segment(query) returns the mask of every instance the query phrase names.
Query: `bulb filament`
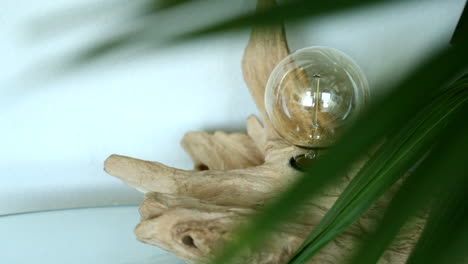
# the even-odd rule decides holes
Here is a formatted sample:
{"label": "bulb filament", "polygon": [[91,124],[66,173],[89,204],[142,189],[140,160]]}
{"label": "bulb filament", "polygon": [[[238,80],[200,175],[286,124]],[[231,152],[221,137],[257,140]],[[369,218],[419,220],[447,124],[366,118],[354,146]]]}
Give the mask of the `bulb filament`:
{"label": "bulb filament", "polygon": [[311,89],[311,93],[314,93],[314,89],[315,87],[314,104],[314,111],[312,119],[311,132],[309,136],[309,144],[312,145],[314,144],[314,141],[320,138],[319,131],[319,127],[318,116],[320,108],[320,78],[321,78],[319,74],[314,74],[313,77],[313,86]]}
{"label": "bulb filament", "polygon": [[320,75],[318,74],[314,74],[313,76],[314,80],[315,92],[315,108],[314,115],[313,126],[314,128],[318,128],[318,117],[320,98],[319,99],[320,91]]}

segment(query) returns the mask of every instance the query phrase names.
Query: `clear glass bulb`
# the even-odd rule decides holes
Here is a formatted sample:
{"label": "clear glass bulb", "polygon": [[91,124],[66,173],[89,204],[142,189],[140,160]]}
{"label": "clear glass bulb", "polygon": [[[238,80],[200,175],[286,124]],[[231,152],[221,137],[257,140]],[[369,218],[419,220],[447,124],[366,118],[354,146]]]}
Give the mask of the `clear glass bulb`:
{"label": "clear glass bulb", "polygon": [[369,98],[369,90],[366,78],[355,62],[349,57],[336,49],[325,47],[309,47],[297,51],[284,58],[275,68],[270,75],[265,92],[265,106],[270,122],[279,135],[292,144],[308,148],[322,148],[332,146],[341,132],[362,110]]}

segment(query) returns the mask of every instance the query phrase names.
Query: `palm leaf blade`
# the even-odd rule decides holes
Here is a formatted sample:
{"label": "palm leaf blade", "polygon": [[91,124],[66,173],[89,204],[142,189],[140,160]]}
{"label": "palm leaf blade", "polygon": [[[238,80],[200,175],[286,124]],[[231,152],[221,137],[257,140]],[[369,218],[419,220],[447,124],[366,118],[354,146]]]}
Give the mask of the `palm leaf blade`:
{"label": "palm leaf blade", "polygon": [[[352,181],[334,205],[327,213],[323,219],[306,240],[296,257],[292,259],[291,263],[303,263],[309,259],[325,245],[336,237],[355,221],[374,203],[420,158],[431,146],[434,139],[439,133],[452,113],[456,112],[468,98],[468,90],[466,86],[461,86],[456,83],[453,88],[445,90],[435,96],[436,100],[423,109],[400,131],[384,144]],[[465,92],[462,96],[459,92]],[[461,82],[468,79],[464,78]]]}
{"label": "palm leaf blade", "polygon": [[[435,164],[439,158],[440,150],[433,150],[431,155],[427,158],[423,162],[414,173],[408,177],[391,202],[378,230],[372,234],[359,252],[354,258],[352,264],[365,264],[376,263],[380,257],[392,240],[398,233],[400,229],[411,216],[417,213],[420,208],[431,198],[426,195],[433,192],[434,188],[438,186],[437,179],[431,171],[433,169],[424,169],[424,167],[430,167],[426,164]],[[458,111],[455,108],[461,108],[462,104],[466,104],[468,97],[468,74],[452,85],[454,92],[448,101],[443,99],[439,104],[447,106],[451,108],[453,97],[461,99],[456,107],[452,107],[452,112]],[[445,139],[444,133],[437,138]],[[462,91],[463,94],[456,93]],[[443,143],[443,140],[438,141]]]}
{"label": "palm leaf blade", "polygon": [[[273,203],[261,213],[253,218],[253,223],[239,232],[241,239],[236,240],[224,250],[222,254],[215,258],[212,263],[229,263],[238,253],[247,248],[252,247],[265,238],[266,234],[280,222],[288,218],[300,204],[313,195],[321,188],[343,174],[354,160],[384,136],[391,128],[400,126],[408,121],[414,112],[430,99],[428,93],[442,86],[445,80],[453,78],[466,64],[468,53],[462,49],[463,45],[441,51],[423,66],[419,68],[393,91],[386,99],[372,106],[370,110],[343,138],[336,148],[331,150],[329,156],[317,161],[312,175],[306,175],[294,184]],[[416,105],[415,102],[422,102]]]}

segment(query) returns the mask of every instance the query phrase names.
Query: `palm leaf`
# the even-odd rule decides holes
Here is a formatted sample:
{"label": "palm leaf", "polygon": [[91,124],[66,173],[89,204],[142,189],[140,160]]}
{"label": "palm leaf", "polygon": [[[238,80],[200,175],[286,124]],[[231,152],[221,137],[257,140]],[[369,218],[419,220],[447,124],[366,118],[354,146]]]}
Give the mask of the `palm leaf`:
{"label": "palm leaf", "polygon": [[306,18],[311,18],[328,13],[348,10],[366,6],[381,4],[390,1],[386,0],[359,0],[337,1],[321,1],[299,0],[288,0],[278,4],[278,6],[256,12],[252,12],[235,17],[191,32],[180,36],[176,39],[182,38],[182,39],[195,37],[210,34],[245,28],[253,25],[272,24],[287,21],[297,21]]}
{"label": "palm leaf", "polygon": [[458,22],[455,30],[452,37],[451,42],[453,44],[457,44],[458,42],[463,40],[468,32],[468,1],[465,5],[464,9]]}
{"label": "palm leaf", "polygon": [[[466,139],[467,127],[464,120],[468,111],[465,103],[464,112],[458,113],[458,119],[452,122],[452,125],[445,129],[438,144],[420,166],[417,171],[408,178],[394,197],[379,227],[368,239],[351,263],[356,264],[365,264],[376,263],[381,255],[408,219],[419,212],[423,208],[427,210],[427,205],[432,203],[431,209],[431,216],[423,234],[411,258],[407,263],[462,263],[458,260],[465,258],[468,252],[460,249],[467,246],[467,227],[466,220],[467,215],[466,190],[468,186],[468,178],[466,174],[468,167],[467,159],[459,159],[465,154],[468,142]],[[459,84],[467,87],[466,77],[464,82]],[[449,253],[444,255],[444,248]]]}
{"label": "palm leaf", "polygon": [[297,254],[289,263],[304,263],[320,250],[324,246],[339,235],[353,223],[368,209],[398,180],[428,151],[452,114],[458,110],[468,99],[468,76],[467,76],[448,89],[438,91],[431,103],[422,109],[416,116],[394,135],[389,138],[356,176],[340,196],[337,201],[307,238]]}
{"label": "palm leaf", "polygon": [[466,116],[468,113],[468,107],[465,107],[464,112],[460,114],[458,119],[454,120],[452,126],[448,128],[440,144],[439,148],[434,150],[432,160],[436,165],[428,163],[427,164],[430,179],[424,179],[433,183],[432,186],[435,191],[428,193],[433,194],[433,203],[429,217],[423,233],[413,253],[407,263],[410,264],[453,263],[466,263],[468,253],[467,248],[468,244],[464,244],[464,250],[456,251],[451,251],[452,248],[457,248],[457,243],[462,243],[462,241],[467,241],[466,232],[468,216],[468,178],[467,174],[468,168],[468,158],[466,158],[466,151],[468,147],[468,125],[466,122]]}
{"label": "palm leaf", "polygon": [[254,217],[252,223],[238,232],[239,237],[220,254],[212,263],[230,263],[237,254],[247,248],[257,248],[270,231],[281,222],[288,219],[302,203],[317,193],[319,189],[344,174],[354,161],[355,157],[359,157],[373,145],[377,144],[388,132],[409,122],[414,115],[423,105],[427,105],[431,98],[430,94],[442,86],[447,80],[452,79],[467,65],[468,53],[462,47],[466,47],[467,41],[465,40],[460,45],[440,51],[429,60],[418,68],[401,83],[395,87],[390,94],[370,107],[369,111],[350,129],[334,149],[330,150],[329,154],[322,159],[317,161],[311,172],[303,176],[262,212]]}
{"label": "palm leaf", "polygon": [[[79,51],[64,64],[69,65],[81,65],[95,60],[112,52],[121,51],[129,47],[140,46],[146,47],[139,54],[145,54],[149,49],[153,50],[169,43],[173,44],[177,42],[217,33],[224,32],[228,30],[242,29],[254,25],[275,23],[289,21],[294,21],[306,18],[310,18],[327,13],[342,11],[365,6],[390,2],[389,0],[364,0],[330,1],[292,0],[285,1],[274,7],[257,12],[253,11],[222,20],[214,24],[193,29],[178,28],[176,32],[161,34],[163,30],[160,26],[169,23],[159,16],[171,8],[184,4],[201,2],[197,0],[166,0],[162,1],[150,0],[140,0],[139,3],[141,7],[124,21],[116,21],[116,29],[108,36]],[[50,15],[57,20],[46,19],[47,23],[39,24],[58,26],[63,25],[61,17],[65,18],[68,16]],[[210,15],[210,10],[204,10],[204,16]],[[79,8],[85,10],[91,8]],[[191,15],[186,18],[191,19]],[[43,26],[40,28],[48,28]]]}

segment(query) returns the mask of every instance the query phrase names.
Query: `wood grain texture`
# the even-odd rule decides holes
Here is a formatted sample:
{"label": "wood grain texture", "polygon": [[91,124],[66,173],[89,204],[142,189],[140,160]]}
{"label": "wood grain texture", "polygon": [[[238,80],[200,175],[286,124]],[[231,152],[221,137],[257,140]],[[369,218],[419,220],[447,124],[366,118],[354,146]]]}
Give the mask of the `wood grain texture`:
{"label": "wood grain texture", "polygon": [[[223,244],[232,239],[234,228],[246,222],[249,216],[261,209],[268,202],[298,178],[299,174],[288,165],[289,157],[305,151],[279,138],[268,122],[264,106],[264,89],[270,73],[276,64],[289,53],[282,25],[254,27],[245,52],[242,65],[245,80],[263,119],[263,123],[254,115],[247,119],[247,134],[216,132],[212,134],[201,132],[188,132],[182,140],[181,144],[193,160],[195,168],[190,171],[172,168],[156,162],[146,161],[124,156],[112,155],[105,161],[105,171],[147,194],[140,208],[141,221],[134,231],[139,241],[160,247],[175,254],[189,263],[203,262],[212,256]],[[244,252],[236,263],[263,264],[279,264],[287,261],[314,227],[331,207],[344,188],[367,160],[367,156],[361,159],[340,181],[324,190],[316,197],[305,204],[294,220],[281,225],[261,250]],[[368,212],[345,232],[323,249],[310,263],[331,264],[344,263],[358,247],[363,235],[371,231],[383,213],[394,192],[389,192]],[[425,221],[421,218],[414,221],[386,252],[379,263],[386,264],[404,263],[422,228]],[[267,8],[275,4],[273,0],[259,0],[258,8]]]}
{"label": "wood grain texture", "polygon": [[[283,24],[276,24],[278,25],[258,26],[254,27],[251,32],[250,39],[244,53],[242,61],[242,67],[244,79],[264,122],[269,137],[277,137],[276,132],[271,127],[268,120],[265,109],[264,100],[265,88],[269,77],[275,66],[284,58],[289,55],[289,48],[287,43]],[[257,11],[276,6],[275,0],[259,0],[257,6]]]}

